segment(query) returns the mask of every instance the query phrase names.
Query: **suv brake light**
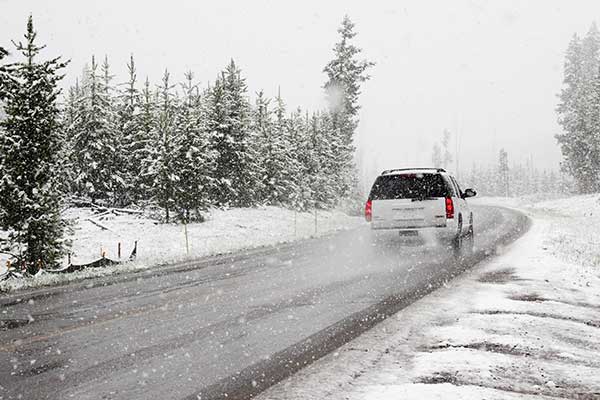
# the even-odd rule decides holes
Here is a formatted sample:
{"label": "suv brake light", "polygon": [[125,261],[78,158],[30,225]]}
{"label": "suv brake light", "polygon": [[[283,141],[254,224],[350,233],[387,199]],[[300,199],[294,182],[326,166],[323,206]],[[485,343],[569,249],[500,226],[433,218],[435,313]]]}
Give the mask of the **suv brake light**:
{"label": "suv brake light", "polygon": [[454,206],[453,201],[451,197],[446,197],[445,202],[446,214],[446,218],[449,219],[453,219],[454,217]]}
{"label": "suv brake light", "polygon": [[365,207],[365,219],[367,222],[371,222],[372,218],[372,202],[369,198],[369,200],[367,200]]}

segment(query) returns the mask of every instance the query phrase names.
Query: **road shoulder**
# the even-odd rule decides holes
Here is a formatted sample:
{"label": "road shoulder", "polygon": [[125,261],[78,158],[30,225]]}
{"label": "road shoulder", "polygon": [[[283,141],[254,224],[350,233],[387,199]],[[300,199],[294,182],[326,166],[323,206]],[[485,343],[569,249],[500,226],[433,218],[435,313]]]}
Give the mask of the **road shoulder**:
{"label": "road shoulder", "polygon": [[579,227],[583,224],[593,225],[594,216],[585,214],[598,205],[597,198],[587,198],[580,201],[536,206],[525,210],[534,221],[531,230],[520,240],[504,249],[499,249],[499,256],[478,266],[435,292],[416,302],[351,342],[262,394],[261,399],[406,399],[557,398],[600,398],[600,296],[600,280],[599,267],[590,262],[593,258],[582,249]]}

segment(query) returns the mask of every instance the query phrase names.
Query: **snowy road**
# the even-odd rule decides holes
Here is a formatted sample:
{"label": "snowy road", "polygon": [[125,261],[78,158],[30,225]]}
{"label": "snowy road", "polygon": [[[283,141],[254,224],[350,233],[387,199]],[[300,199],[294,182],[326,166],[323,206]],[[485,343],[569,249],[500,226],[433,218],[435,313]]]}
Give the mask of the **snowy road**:
{"label": "snowy road", "polygon": [[391,237],[375,249],[369,248],[363,238],[365,231],[355,230],[318,240],[310,240],[274,249],[257,250],[233,256],[213,257],[168,268],[160,273],[150,271],[84,282],[63,287],[22,292],[0,297],[0,399],[192,399],[222,398],[225,392],[229,398],[243,398],[260,391],[371,327],[377,320],[398,310],[431,291],[505,243],[514,240],[527,225],[527,218],[517,212],[499,208],[476,207],[477,253],[461,266],[438,248],[399,244],[396,237]]}

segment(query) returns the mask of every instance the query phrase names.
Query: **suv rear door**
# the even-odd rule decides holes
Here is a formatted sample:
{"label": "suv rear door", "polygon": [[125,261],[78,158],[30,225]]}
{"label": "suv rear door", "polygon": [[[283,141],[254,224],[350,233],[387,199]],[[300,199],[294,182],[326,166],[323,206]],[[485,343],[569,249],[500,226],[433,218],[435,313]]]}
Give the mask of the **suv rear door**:
{"label": "suv rear door", "polygon": [[413,229],[431,227],[446,227],[445,199],[448,194],[447,183],[439,173],[408,173],[406,174],[398,174],[382,175],[377,178],[374,184],[369,197],[372,209],[372,228],[377,229]]}
{"label": "suv rear door", "polygon": [[462,214],[463,219],[462,221],[463,225],[463,229],[466,229],[471,223],[471,215],[469,207],[466,200],[465,200],[463,192],[458,182],[455,178],[451,176],[450,178],[455,186],[457,190],[457,199],[455,203],[458,211],[457,215],[458,214]]}

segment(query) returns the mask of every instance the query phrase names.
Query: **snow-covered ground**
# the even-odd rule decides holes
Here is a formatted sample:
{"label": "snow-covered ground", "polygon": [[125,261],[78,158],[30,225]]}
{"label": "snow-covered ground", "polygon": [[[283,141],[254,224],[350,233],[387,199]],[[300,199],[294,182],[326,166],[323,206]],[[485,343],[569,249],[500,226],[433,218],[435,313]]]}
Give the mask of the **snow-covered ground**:
{"label": "snow-covered ground", "polygon": [[[110,274],[120,271],[128,271],[153,267],[159,264],[275,244],[331,233],[336,230],[353,228],[365,223],[362,218],[349,216],[339,211],[318,211],[316,233],[314,212],[300,213],[277,207],[254,208],[219,210],[212,210],[206,222],[188,224],[188,250],[186,244],[184,226],[179,224],[162,224],[148,218],[132,214],[111,213],[98,217],[87,208],[69,209],[67,217],[75,221],[72,252],[72,260],[74,264],[87,263],[101,257],[103,252],[107,258],[117,260],[119,242],[121,246],[121,260],[127,260],[137,240],[137,255],[136,262],[112,267],[100,268],[69,274],[53,275],[47,274],[28,280],[10,280],[0,284],[0,290],[11,289],[49,284],[56,282]],[[0,259],[0,274],[5,271],[6,260]]]}
{"label": "snow-covered ground", "polygon": [[551,399],[559,398],[600,399],[600,195],[590,195],[550,201],[521,203],[505,199],[483,199],[479,201],[520,208],[534,220],[531,230],[503,253],[413,304],[360,337],[262,394],[259,399]]}

